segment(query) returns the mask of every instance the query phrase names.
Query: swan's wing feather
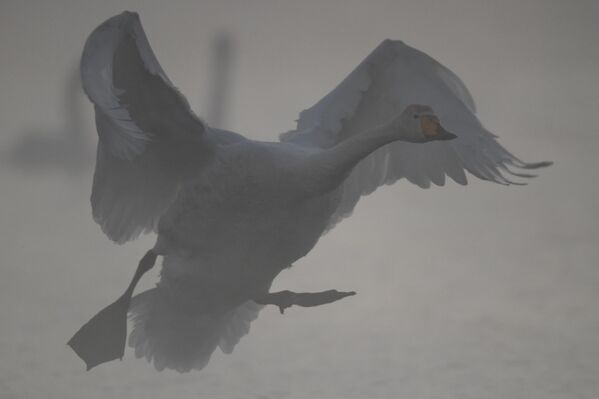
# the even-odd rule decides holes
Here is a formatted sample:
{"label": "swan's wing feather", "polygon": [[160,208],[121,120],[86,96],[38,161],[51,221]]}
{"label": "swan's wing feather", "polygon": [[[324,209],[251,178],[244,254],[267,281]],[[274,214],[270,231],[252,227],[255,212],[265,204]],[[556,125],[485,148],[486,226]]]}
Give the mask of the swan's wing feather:
{"label": "swan's wing feather", "polygon": [[532,169],[548,165],[549,163],[525,163],[518,159],[497,142],[496,137],[484,128],[475,114],[475,105],[471,95],[464,84],[454,73],[426,54],[399,41],[385,40],[345,79],[330,93],[312,107],[300,113],[296,130],[281,134],[281,140],[311,147],[328,148],[360,132],[365,131],[388,121],[410,104],[422,104],[431,106],[446,129],[457,135],[457,139],[449,141],[436,141],[423,144],[396,142],[383,147],[371,154],[356,166],[342,187],[343,193],[338,207],[330,222],[330,227],[350,214],[361,196],[369,194],[384,184],[391,184],[403,178],[426,189],[432,184],[444,186],[446,176],[460,184],[467,184],[466,171],[479,178],[502,184],[518,184],[509,179],[505,174],[513,174],[520,177],[531,176],[511,172],[509,167]]}
{"label": "swan's wing feather", "polygon": [[248,301],[231,311],[231,312],[227,317],[227,322],[222,326],[224,327],[220,337],[219,346],[224,353],[230,354],[239,342],[241,338],[249,333],[251,322],[257,318],[260,311],[264,306],[258,304],[253,301]]}
{"label": "swan's wing feather", "polygon": [[95,107],[97,129],[99,137],[97,160],[91,201],[94,218],[112,240],[121,243],[134,238],[140,233],[154,228],[159,217],[175,196],[180,178],[187,170],[201,166],[202,160],[207,158],[217,135],[213,132],[207,133],[208,129],[192,112],[186,100],[171,83],[158,62],[149,45],[137,14],[128,11],[107,20],[92,32],[84,47],[80,66],[83,88]]}
{"label": "swan's wing feather", "polygon": [[[132,161],[115,156],[106,146],[99,143],[97,149],[96,166],[94,175],[91,199],[93,217],[108,237],[119,244],[135,238],[141,234],[155,230],[160,216],[176,196],[179,181],[170,174],[167,168],[163,168],[159,158],[155,152],[147,149],[143,154],[139,155]],[[105,133],[107,129],[111,128],[110,120],[100,112],[96,111],[96,116],[98,131]]]}

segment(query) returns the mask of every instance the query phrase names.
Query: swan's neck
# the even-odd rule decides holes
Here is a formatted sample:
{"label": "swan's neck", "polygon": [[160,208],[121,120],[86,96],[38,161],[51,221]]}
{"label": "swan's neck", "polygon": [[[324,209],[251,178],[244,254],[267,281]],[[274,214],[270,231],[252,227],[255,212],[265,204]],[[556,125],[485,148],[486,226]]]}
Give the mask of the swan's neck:
{"label": "swan's neck", "polygon": [[314,154],[309,157],[305,172],[306,184],[304,185],[311,195],[321,195],[334,189],[340,185],[349,175],[354,167],[363,159],[382,146],[400,139],[401,135],[397,132],[389,125],[384,125],[379,127],[366,131],[351,137],[330,148]]}

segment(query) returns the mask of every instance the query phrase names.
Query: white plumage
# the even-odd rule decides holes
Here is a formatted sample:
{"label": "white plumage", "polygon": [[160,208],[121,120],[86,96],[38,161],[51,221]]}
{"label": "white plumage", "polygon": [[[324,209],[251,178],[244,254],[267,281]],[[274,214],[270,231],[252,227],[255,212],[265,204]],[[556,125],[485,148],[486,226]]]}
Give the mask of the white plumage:
{"label": "white plumage", "polygon": [[[512,183],[504,174],[531,177],[508,168],[534,169],[550,163],[524,164],[501,146],[476,118],[474,100],[461,80],[451,71],[427,55],[398,41],[385,40],[337,87],[314,106],[301,113],[296,130],[282,134],[280,142],[258,142],[234,133],[209,127],[194,115],[183,96],[176,90],[156,60],[135,13],[125,12],[104,22],[88,37],[81,61],[83,87],[95,107],[99,143],[92,197],[93,216],[108,236],[119,244],[135,238],[142,232],[155,231],[159,236],[151,254],[165,257],[158,287],[135,296],[130,308],[135,325],[129,340],[137,355],[152,359],[157,369],[172,368],[181,371],[204,368],[216,346],[229,354],[262,307],[256,303],[277,303],[282,309],[293,304],[312,306],[344,297],[326,297],[292,293],[269,297],[269,288],[276,275],[312,249],[322,234],[351,213],[359,198],[374,191],[377,187],[404,178],[424,188],[444,184],[446,175],[461,184],[467,184],[465,170],[480,178],[503,184]],[[117,319],[115,307],[126,313],[132,291],[143,270],[122,299],[100,313],[80,330],[70,343],[91,367],[109,359],[94,346],[101,330]]]}

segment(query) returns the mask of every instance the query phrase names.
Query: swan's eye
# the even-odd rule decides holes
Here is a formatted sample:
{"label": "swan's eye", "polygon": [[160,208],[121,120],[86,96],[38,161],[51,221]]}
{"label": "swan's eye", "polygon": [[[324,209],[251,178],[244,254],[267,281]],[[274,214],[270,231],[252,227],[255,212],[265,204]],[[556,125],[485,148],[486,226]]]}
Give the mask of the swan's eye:
{"label": "swan's eye", "polygon": [[414,114],[413,117],[414,119],[418,119],[419,117],[419,115],[418,114]]}

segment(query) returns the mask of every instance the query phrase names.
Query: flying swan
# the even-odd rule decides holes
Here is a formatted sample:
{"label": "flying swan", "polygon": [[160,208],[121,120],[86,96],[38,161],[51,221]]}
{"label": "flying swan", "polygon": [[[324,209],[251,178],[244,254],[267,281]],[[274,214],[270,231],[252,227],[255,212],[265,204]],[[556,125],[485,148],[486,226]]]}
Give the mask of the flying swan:
{"label": "flying swan", "polygon": [[[141,260],[127,291],[116,301],[98,313],[71,338],[68,343],[90,368],[124,355],[128,312],[134,323],[128,340],[137,357],[146,357],[159,370],[170,368],[181,372],[204,368],[216,347],[229,354],[265,305],[277,305],[281,311],[292,305],[317,306],[355,294],[333,290],[313,293],[269,292],[274,277],[312,249],[322,235],[351,213],[359,198],[403,178],[423,188],[444,184],[446,176],[465,186],[467,171],[478,178],[506,185],[514,183],[507,176],[533,177],[524,170],[548,166],[549,162],[525,163],[506,150],[475,116],[475,105],[467,88],[455,74],[428,55],[399,41],[385,40],[332,91],[312,107],[301,112],[295,130],[281,134],[278,142],[255,141],[238,134],[208,126],[192,112],[188,103],[170,81],[154,56],[136,12],[124,12],[105,21],[91,33],[85,44],[80,66],[83,89],[93,104],[99,138],[91,199],[94,219],[108,237],[120,245],[146,232],[157,232],[157,241]],[[158,286],[131,298],[140,277],[153,266],[158,256],[164,257]]]}

